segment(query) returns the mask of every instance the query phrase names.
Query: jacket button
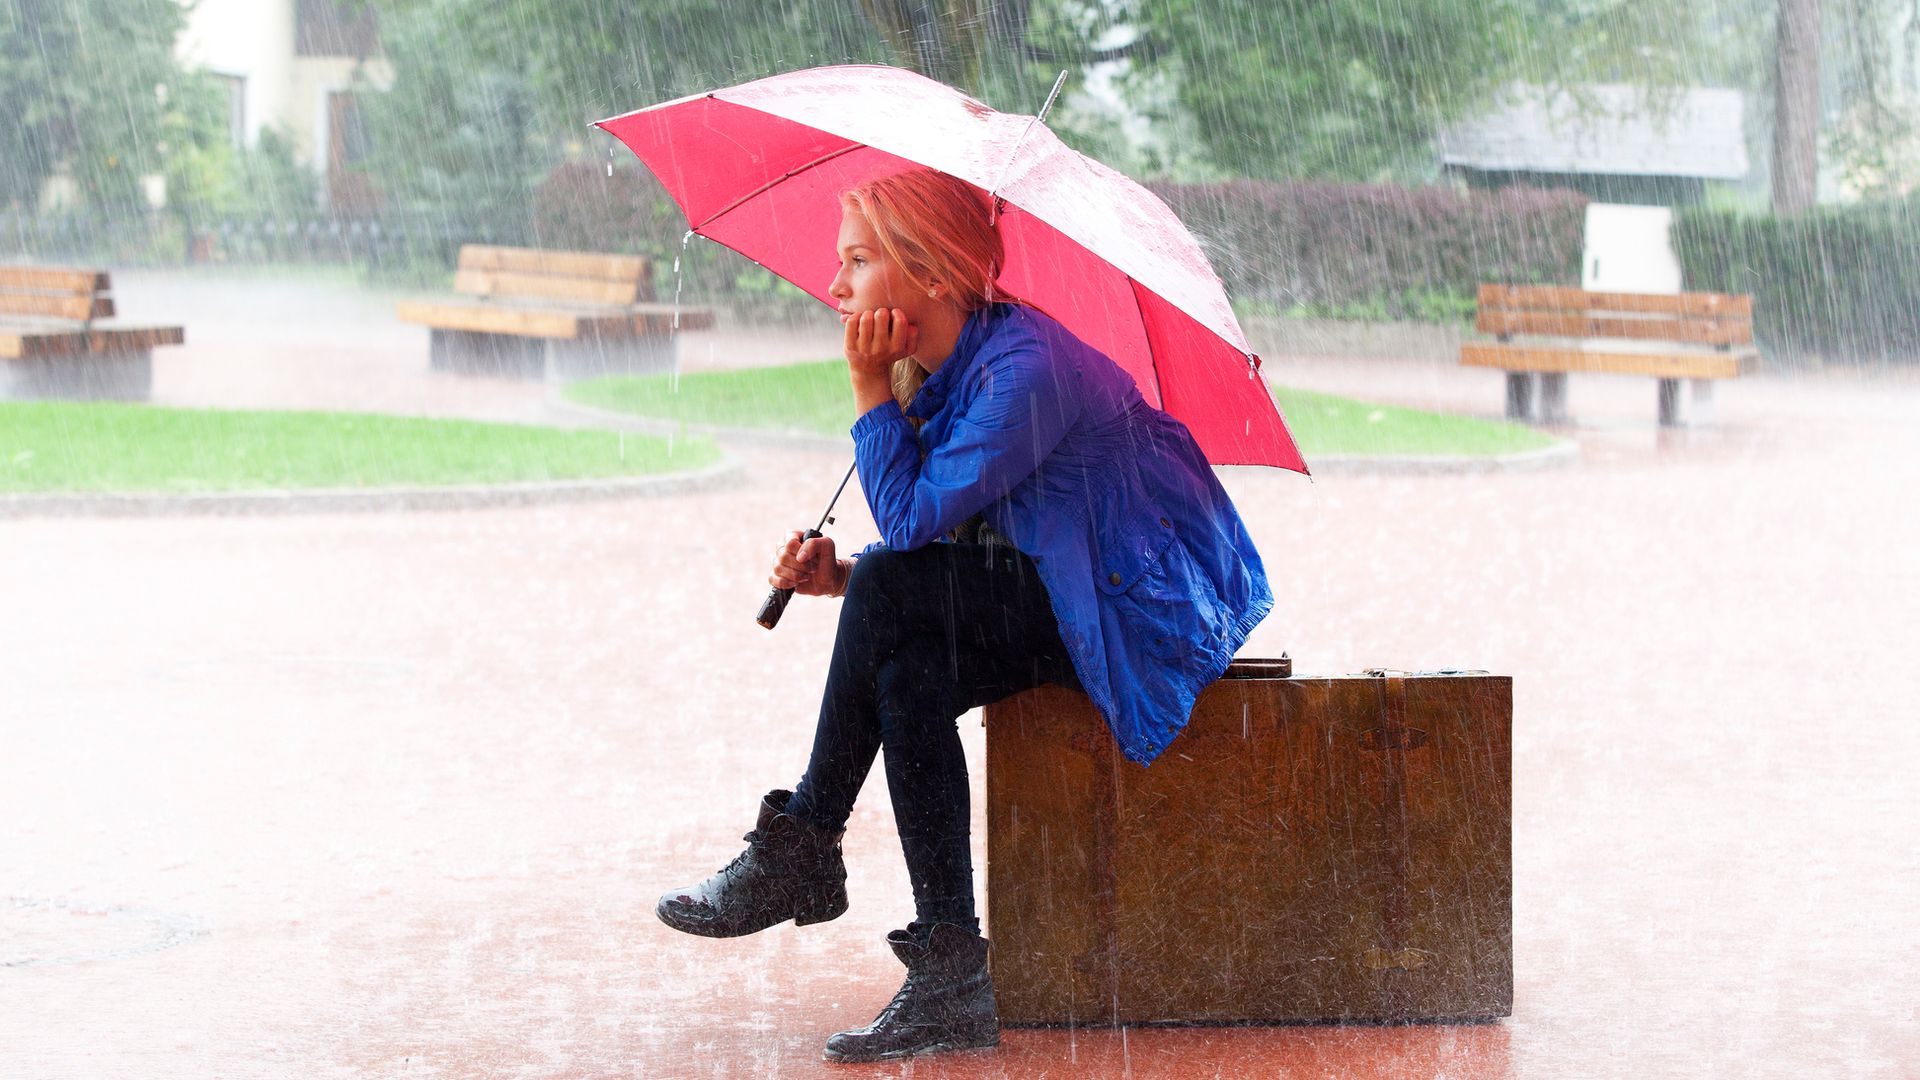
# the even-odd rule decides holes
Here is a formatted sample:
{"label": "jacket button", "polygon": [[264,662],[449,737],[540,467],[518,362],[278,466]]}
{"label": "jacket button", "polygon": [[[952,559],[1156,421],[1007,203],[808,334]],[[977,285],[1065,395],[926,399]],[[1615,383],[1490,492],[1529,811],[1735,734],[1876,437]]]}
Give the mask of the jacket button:
{"label": "jacket button", "polygon": [[1120,574],[1115,572],[1109,574],[1109,582],[1113,585],[1117,586],[1121,584],[1122,578]]}

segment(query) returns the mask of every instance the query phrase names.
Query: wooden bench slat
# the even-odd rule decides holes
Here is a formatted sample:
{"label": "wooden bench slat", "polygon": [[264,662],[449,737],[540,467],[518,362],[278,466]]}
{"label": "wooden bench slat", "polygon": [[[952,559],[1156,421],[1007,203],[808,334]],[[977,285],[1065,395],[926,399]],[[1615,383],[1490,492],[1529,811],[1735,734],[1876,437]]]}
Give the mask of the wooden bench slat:
{"label": "wooden bench slat", "polygon": [[651,283],[650,260],[642,256],[516,248],[485,245],[463,245],[459,260],[459,269],[544,275]]}
{"label": "wooden bench slat", "polygon": [[139,327],[87,330],[50,330],[38,332],[0,332],[0,359],[21,359],[149,350],[154,347],[184,344],[184,327]]}
{"label": "wooden bench slat", "polygon": [[1517,371],[1560,373],[1586,372],[1643,375],[1664,378],[1712,379],[1738,377],[1755,359],[1757,354],[1750,350],[1723,352],[1613,352],[1564,347],[1525,346],[1495,343],[1466,343],[1461,346],[1461,364]]}
{"label": "wooden bench slat", "polygon": [[1562,286],[1521,286],[1482,284],[1478,291],[1478,303],[1481,308],[1542,309],[1560,311],[1600,311],[1699,316],[1716,316],[1751,319],[1752,311],[1751,296],[1713,293],[1646,294],[1594,292]]}
{"label": "wooden bench slat", "polygon": [[109,274],[105,272],[62,267],[0,266],[0,289],[22,289],[53,292],[88,293],[107,292],[110,288]]}
{"label": "wooden bench slat", "polygon": [[1482,309],[1476,319],[1476,328],[1485,334],[1523,334],[1591,338],[1595,337],[1671,341],[1688,344],[1719,345],[1749,344],[1753,341],[1751,323],[1744,320],[1616,316],[1593,316],[1586,313]]}
{"label": "wooden bench slat", "polygon": [[88,294],[74,295],[58,295],[0,292],[0,315],[10,315],[59,318],[82,322],[113,317],[115,311],[112,298]]}
{"label": "wooden bench slat", "polygon": [[398,317],[404,321],[422,324],[437,329],[503,334],[530,337],[568,339],[597,336],[618,336],[633,333],[634,317],[626,312],[584,312],[553,308],[509,308],[486,304],[410,301],[398,304]]}
{"label": "wooden bench slat", "polygon": [[455,276],[455,291],[465,294],[505,299],[524,297],[565,300],[606,305],[630,305],[640,299],[640,283],[634,280],[618,281],[487,270],[461,270]]}

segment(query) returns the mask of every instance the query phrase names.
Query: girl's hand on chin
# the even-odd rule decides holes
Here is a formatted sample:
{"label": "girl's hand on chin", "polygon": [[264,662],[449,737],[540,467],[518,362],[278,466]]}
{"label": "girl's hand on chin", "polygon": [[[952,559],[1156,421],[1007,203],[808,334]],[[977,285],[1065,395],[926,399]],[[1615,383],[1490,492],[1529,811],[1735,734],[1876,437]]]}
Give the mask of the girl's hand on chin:
{"label": "girl's hand on chin", "polygon": [[857,379],[863,377],[890,380],[892,364],[914,354],[919,336],[919,329],[910,323],[902,310],[883,308],[842,316],[845,329],[845,353],[852,375]]}

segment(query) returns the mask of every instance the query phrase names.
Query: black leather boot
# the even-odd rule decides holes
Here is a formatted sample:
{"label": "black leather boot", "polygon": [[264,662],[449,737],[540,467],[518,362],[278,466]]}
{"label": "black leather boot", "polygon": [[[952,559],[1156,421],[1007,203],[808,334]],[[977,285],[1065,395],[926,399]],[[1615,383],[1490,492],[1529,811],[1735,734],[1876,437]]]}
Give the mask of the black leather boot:
{"label": "black leather boot", "polygon": [[908,931],[893,931],[886,940],[909,971],[905,984],[868,1028],[834,1034],[827,1042],[825,1054],[827,1061],[862,1062],[997,1045],[1001,1036],[988,961],[989,941],[957,925],[936,924],[923,945]]}
{"label": "black leather boot", "polygon": [[797,926],[835,919],[847,910],[846,874],[840,844],[844,832],[828,832],[783,812],[792,793],[776,789],[763,798],[754,829],[743,837],[750,846],[716,874],[696,886],[667,893],[658,901],[657,914],[667,925],[687,933],[711,937],[735,937],[751,934],[792,918]]}

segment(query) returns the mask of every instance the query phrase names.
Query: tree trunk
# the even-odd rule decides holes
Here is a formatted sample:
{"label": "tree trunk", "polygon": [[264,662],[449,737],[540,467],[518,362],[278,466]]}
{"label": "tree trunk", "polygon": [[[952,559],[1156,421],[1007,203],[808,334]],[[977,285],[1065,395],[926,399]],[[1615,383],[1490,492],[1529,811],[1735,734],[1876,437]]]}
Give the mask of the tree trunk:
{"label": "tree trunk", "polygon": [[1771,178],[1772,208],[1777,215],[1794,215],[1812,208],[1816,198],[1818,131],[1820,119],[1820,41],[1821,29],[1819,0],[1779,0],[1776,46],[1775,99]]}
{"label": "tree trunk", "polygon": [[[983,58],[988,45],[988,15],[980,10],[979,0],[943,0],[937,4],[924,0],[860,0],[866,18],[888,44],[899,64],[972,94],[980,94]],[[1024,40],[1025,23],[1018,22],[1011,41],[1017,45]]]}

